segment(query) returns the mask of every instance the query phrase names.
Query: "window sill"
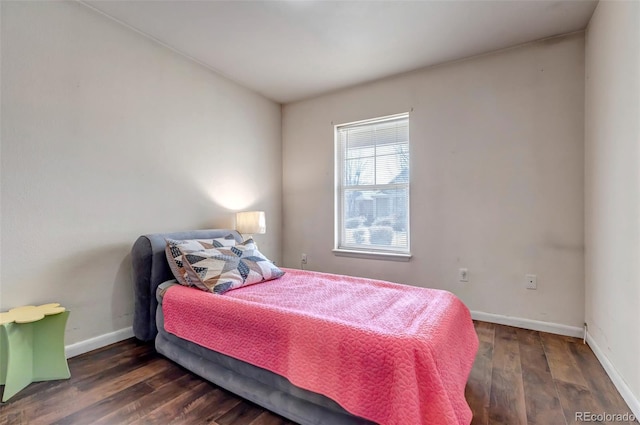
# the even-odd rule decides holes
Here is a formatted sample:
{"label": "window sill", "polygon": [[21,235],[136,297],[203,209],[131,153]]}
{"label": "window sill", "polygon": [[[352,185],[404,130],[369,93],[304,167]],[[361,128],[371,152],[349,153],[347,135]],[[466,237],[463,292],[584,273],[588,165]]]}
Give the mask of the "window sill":
{"label": "window sill", "polygon": [[332,250],[335,256],[339,256],[356,258],[369,259],[373,259],[395,261],[408,262],[411,258],[413,256],[409,253],[399,253],[381,252],[363,251],[343,249],[336,249],[338,248]]}

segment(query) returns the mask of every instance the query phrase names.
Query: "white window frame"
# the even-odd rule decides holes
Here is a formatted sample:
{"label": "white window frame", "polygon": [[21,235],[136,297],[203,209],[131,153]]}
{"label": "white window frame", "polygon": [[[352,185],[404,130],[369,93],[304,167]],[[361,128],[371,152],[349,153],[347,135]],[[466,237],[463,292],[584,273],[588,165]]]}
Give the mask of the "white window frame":
{"label": "white window frame", "polygon": [[[406,225],[407,239],[407,248],[382,248],[378,246],[343,244],[344,194],[347,187],[344,183],[345,161],[346,148],[340,143],[339,130],[348,127],[353,127],[404,119],[410,124],[410,113],[404,113],[364,120],[334,125],[335,173],[335,209],[334,213],[335,221],[334,227],[335,231],[335,243],[333,251],[336,255],[360,258],[372,258],[401,261],[408,261],[411,257],[410,246],[410,197],[411,175],[411,164],[409,167],[409,177],[407,183],[371,185],[348,186],[349,189],[376,190],[381,190],[399,188],[406,188],[407,198],[407,221]],[[409,162],[411,163],[411,144],[409,131]]]}

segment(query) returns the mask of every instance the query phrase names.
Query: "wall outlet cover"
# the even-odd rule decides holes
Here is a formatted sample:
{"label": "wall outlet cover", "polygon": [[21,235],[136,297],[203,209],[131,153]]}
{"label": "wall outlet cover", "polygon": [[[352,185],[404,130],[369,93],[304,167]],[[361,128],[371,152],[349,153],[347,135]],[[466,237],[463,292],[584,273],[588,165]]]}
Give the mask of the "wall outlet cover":
{"label": "wall outlet cover", "polygon": [[525,285],[526,289],[535,290],[537,289],[537,276],[532,274],[529,274],[525,275]]}
{"label": "wall outlet cover", "polygon": [[458,276],[460,282],[467,282],[469,281],[468,272],[467,268],[461,268],[460,267]]}

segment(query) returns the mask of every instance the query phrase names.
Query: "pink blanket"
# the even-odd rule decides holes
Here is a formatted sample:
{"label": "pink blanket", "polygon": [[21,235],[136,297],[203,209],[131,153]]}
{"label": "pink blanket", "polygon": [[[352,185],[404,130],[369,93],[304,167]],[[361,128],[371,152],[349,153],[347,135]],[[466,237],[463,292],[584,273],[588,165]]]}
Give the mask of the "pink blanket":
{"label": "pink blanket", "polygon": [[299,387],[325,395],[353,414],[384,425],[427,425],[470,424],[472,415],[464,397],[465,386],[479,344],[468,308],[450,292],[415,287],[374,280],[287,269],[286,275],[279,279],[238,289],[221,296],[177,285],[167,290],[163,302],[166,330],[184,339],[282,375]]}

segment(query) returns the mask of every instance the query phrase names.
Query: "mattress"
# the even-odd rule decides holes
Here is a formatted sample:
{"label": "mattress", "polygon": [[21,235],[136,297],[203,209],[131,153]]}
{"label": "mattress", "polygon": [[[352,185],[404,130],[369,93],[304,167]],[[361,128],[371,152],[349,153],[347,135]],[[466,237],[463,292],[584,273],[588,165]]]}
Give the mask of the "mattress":
{"label": "mattress", "polygon": [[347,411],[375,422],[392,425],[417,424],[461,425],[471,422],[471,412],[464,398],[464,388],[477,351],[478,342],[468,309],[458,298],[448,292],[367,279],[289,269],[283,278],[234,290],[222,296],[178,285],[167,290],[162,307],[166,322],[163,327],[168,333],[283,376],[297,386],[326,396],[336,401]]}

